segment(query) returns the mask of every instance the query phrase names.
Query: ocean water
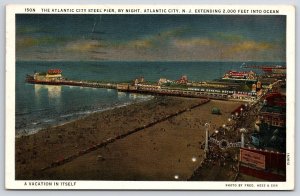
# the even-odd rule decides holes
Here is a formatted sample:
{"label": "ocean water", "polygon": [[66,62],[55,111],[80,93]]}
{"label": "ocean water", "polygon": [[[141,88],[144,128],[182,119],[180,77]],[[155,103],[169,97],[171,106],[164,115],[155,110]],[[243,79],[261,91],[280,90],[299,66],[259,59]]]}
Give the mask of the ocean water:
{"label": "ocean water", "polygon": [[[92,80],[114,82],[126,82],[131,81],[137,77],[144,76],[145,80],[154,82],[163,77],[174,80],[179,78],[183,75],[187,75],[189,80],[198,81],[203,81],[216,79],[222,77],[224,73],[229,70],[244,70],[240,67],[243,62],[107,62],[96,62],[92,61],[86,62],[76,62],[56,61],[52,62],[46,61],[35,61],[27,62],[16,62],[16,121],[15,125],[16,131],[16,135],[33,133],[45,127],[57,125],[76,119],[83,117],[93,112],[105,110],[151,99],[153,96],[125,93],[114,90],[64,86],[60,86],[33,84],[29,84],[25,82],[26,74],[33,74],[34,71],[41,72],[56,68],[61,69],[65,78],[77,80]],[[259,62],[252,62],[248,64],[263,65],[268,64],[285,65],[285,63]]]}

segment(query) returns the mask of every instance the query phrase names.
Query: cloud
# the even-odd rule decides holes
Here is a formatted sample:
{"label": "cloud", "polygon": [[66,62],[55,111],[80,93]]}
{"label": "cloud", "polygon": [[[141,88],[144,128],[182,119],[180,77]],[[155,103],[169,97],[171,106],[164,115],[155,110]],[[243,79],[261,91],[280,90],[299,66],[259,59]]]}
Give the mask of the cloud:
{"label": "cloud", "polygon": [[64,47],[66,51],[81,52],[88,52],[97,50],[104,47],[105,45],[100,42],[102,41],[96,40],[78,40],[74,41],[71,41],[67,43],[65,47]]}
{"label": "cloud", "polygon": [[[189,29],[187,28],[175,28],[171,29],[165,30],[155,34],[146,36],[145,37],[134,40],[129,40],[129,41],[125,43],[121,43],[121,47],[127,47],[137,49],[148,49],[160,47],[163,47],[170,44],[170,40],[171,41],[183,35],[189,31]],[[120,47],[120,45],[117,46]]]}
{"label": "cloud", "polygon": [[248,40],[246,41],[245,41],[233,44],[233,47],[230,49],[234,52],[252,51],[260,51],[272,49],[274,48],[274,44],[265,42],[250,41]]}
{"label": "cloud", "polygon": [[30,47],[36,46],[38,44],[36,39],[34,39],[31,37],[24,37],[20,38],[20,37],[16,39],[16,48],[17,50]]}
{"label": "cloud", "polygon": [[26,35],[30,34],[37,33],[41,32],[41,29],[36,27],[28,26],[17,26],[16,28],[16,32],[17,36]]}
{"label": "cloud", "polygon": [[193,35],[193,37],[188,37],[189,29],[183,28],[173,28],[150,35],[129,40],[97,40],[85,38],[71,38],[42,36],[36,37],[21,36],[17,37],[17,55],[18,59],[23,58],[53,59],[80,60],[99,60],[103,59],[112,60],[234,60],[264,60],[285,59],[285,54],[284,48],[279,43],[265,42],[254,40],[244,38],[242,35],[234,34],[217,33],[218,36],[212,35],[203,36],[199,35]]}
{"label": "cloud", "polygon": [[281,47],[276,43],[263,42],[250,40],[246,40],[244,41],[232,43],[229,45],[223,47],[222,54],[222,58],[229,59],[233,59],[238,58],[248,60],[258,60],[256,59],[265,60],[269,60],[281,58],[285,58],[283,54],[281,53],[284,53],[283,48],[285,47]]}
{"label": "cloud", "polygon": [[150,39],[143,39],[139,40],[134,40],[127,43],[126,46],[131,47],[138,49],[145,49],[154,47],[156,44],[156,42],[154,40]]}
{"label": "cloud", "polygon": [[35,37],[37,36],[18,36],[16,39],[16,44],[17,50],[23,49],[27,49],[31,47],[38,47],[36,48],[43,46],[51,46],[60,45],[68,42],[69,40],[70,42],[70,38],[64,37],[43,36]]}
{"label": "cloud", "polygon": [[210,46],[214,46],[218,43],[216,41],[208,38],[190,38],[186,39],[175,39],[173,42],[174,46],[181,49],[191,49],[197,47]]}
{"label": "cloud", "polygon": [[175,28],[163,31],[162,32],[157,34],[157,37],[162,38],[174,38],[179,37],[185,34],[190,31],[190,29],[185,27],[180,27],[182,28]]}
{"label": "cloud", "polygon": [[217,32],[214,37],[218,40],[228,42],[226,41],[231,42],[238,42],[242,41],[246,39],[246,37],[240,34],[232,33]]}

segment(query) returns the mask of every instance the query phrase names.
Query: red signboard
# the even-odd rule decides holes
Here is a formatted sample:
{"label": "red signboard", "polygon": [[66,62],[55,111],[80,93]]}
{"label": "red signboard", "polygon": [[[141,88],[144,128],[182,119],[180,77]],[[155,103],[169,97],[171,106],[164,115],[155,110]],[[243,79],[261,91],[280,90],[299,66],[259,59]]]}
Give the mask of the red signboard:
{"label": "red signboard", "polygon": [[252,152],[244,149],[240,149],[240,161],[245,164],[250,166],[262,169],[265,169],[266,164],[265,163],[265,155],[258,153]]}

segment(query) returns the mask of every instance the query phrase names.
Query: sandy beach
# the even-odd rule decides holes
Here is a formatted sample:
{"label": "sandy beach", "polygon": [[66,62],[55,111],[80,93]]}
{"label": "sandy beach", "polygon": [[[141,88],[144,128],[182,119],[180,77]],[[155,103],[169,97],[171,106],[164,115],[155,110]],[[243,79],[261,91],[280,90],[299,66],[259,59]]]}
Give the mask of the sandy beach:
{"label": "sandy beach", "polygon": [[[201,147],[205,133],[204,124],[210,121],[212,130],[226,123],[231,111],[242,103],[212,100],[202,105],[203,99],[168,97],[157,97],[152,100],[90,115],[84,118],[56,127],[48,128],[32,135],[16,138],[16,179],[48,179],[59,180],[64,179],[75,180],[185,180],[189,178],[200,164],[203,159],[203,151]],[[101,142],[129,132],[138,128],[140,130],[87,153],[82,154],[75,159],[59,166],[41,170],[56,161],[77,153]],[[221,115],[214,115],[210,112],[214,106],[221,109]],[[147,128],[139,128],[157,121]],[[175,115],[180,111],[185,110],[181,114]],[[175,116],[166,119],[170,114]]]}

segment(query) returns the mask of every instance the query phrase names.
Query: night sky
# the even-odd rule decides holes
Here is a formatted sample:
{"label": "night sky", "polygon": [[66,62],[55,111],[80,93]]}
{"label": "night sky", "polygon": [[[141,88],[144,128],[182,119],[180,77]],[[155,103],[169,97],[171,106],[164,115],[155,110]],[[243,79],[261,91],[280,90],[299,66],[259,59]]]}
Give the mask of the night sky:
{"label": "night sky", "polygon": [[18,14],[16,18],[16,60],[103,60],[126,61],[250,61],[285,61],[286,55],[285,45],[286,41],[286,16],[257,16],[235,15],[231,16],[219,15],[52,15],[38,14],[30,15]]}

